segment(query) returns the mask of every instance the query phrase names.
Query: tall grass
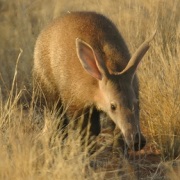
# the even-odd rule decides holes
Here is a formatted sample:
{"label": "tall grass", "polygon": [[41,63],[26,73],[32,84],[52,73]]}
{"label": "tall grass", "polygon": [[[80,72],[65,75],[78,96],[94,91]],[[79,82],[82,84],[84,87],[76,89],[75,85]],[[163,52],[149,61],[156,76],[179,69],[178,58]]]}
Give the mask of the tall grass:
{"label": "tall grass", "polygon": [[[152,0],[143,1],[141,0],[120,0],[116,1],[100,0],[81,1],[77,0],[68,2],[64,0],[60,1],[54,0],[50,2],[46,0],[42,1],[26,1],[22,0],[16,1],[9,0],[9,1],[0,0],[0,15],[1,19],[0,34],[0,131],[0,179],[117,179],[122,178],[131,179],[135,179],[135,177],[156,179],[165,177],[171,179],[177,179],[180,174],[180,89],[180,75],[179,71],[180,67],[180,0],[175,0],[170,1]],[[32,87],[32,83],[31,75],[33,63],[33,49],[36,38],[42,28],[51,20],[67,11],[73,11],[75,10],[91,10],[100,12],[106,15],[116,23],[127,43],[132,54],[139,45],[157,29],[157,33],[146,56],[144,58],[138,70],[140,86],[141,126],[144,133],[148,140],[148,152],[151,147],[155,147],[160,153],[160,161],[153,162],[154,156],[150,156],[146,155],[142,158],[125,159],[120,155],[113,155],[107,148],[108,139],[112,139],[111,135],[107,133],[100,136],[98,140],[100,147],[95,156],[88,156],[88,148],[82,152],[79,140],[79,136],[72,130],[64,147],[62,149],[61,137],[54,136],[56,131],[54,122],[57,120],[55,112],[45,111],[43,115],[38,113],[29,102],[29,98],[33,99],[31,91]],[[48,126],[46,131],[42,129],[46,121]],[[150,162],[147,163],[148,156]],[[19,49],[23,49],[22,53]]]}
{"label": "tall grass", "polygon": [[179,72],[180,64],[179,60],[180,58],[180,42],[179,15],[175,9],[178,8],[177,4],[173,4],[172,11],[170,12],[164,8],[159,12],[162,15],[158,17],[157,25],[158,33],[152,46],[152,51],[144,62],[142,66],[141,72],[139,73],[141,85],[142,111],[142,120],[146,129],[148,128],[148,133],[161,150],[163,156],[163,160],[168,159],[173,159],[178,157],[180,153],[180,130],[179,132],[180,122],[179,118],[180,114],[180,89],[178,85],[180,81],[180,76]]}
{"label": "tall grass", "polygon": [[[17,90],[15,95],[13,91],[16,88],[15,83],[17,76],[17,66],[16,66],[11,92],[8,99],[5,101],[0,100],[0,145],[1,149],[0,158],[0,179],[75,179],[81,180],[88,179],[107,179],[105,178],[119,179],[119,174],[123,177],[130,179],[135,176],[127,160],[121,154],[112,161],[113,154],[107,151],[103,157],[102,153],[105,147],[100,146],[94,154],[90,156],[89,151],[92,144],[88,145],[82,150],[81,136],[80,136],[79,132],[69,127],[57,132],[57,123],[59,119],[56,112],[50,112],[48,109],[44,111],[44,114],[37,114],[36,109],[30,105],[27,111],[22,105],[18,103],[22,95],[22,89],[18,92]],[[126,163],[126,166],[120,167],[117,161]],[[22,52],[20,52],[16,65],[17,65]],[[68,137],[64,139],[66,131],[68,133]],[[117,162],[112,166],[113,161]],[[106,156],[108,152],[109,157]],[[36,103],[35,100],[32,104]]]}

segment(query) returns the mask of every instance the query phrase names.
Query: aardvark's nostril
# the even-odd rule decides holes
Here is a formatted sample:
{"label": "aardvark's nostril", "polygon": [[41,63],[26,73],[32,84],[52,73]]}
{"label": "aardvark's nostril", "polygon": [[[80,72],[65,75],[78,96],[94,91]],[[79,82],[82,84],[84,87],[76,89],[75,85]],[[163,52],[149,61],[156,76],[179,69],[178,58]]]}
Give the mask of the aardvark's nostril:
{"label": "aardvark's nostril", "polygon": [[137,151],[142,149],[146,144],[146,140],[142,134],[138,133],[137,133],[134,140],[134,150]]}

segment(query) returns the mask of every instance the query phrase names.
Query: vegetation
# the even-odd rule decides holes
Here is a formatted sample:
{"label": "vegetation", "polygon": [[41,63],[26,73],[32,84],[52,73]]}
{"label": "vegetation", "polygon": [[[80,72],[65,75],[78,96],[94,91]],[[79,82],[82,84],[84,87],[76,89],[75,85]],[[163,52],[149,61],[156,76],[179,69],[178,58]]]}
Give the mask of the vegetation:
{"label": "vegetation", "polygon": [[[180,0],[149,0],[145,1],[141,0],[119,0],[115,1],[99,0],[82,1],[78,0],[68,2],[64,0],[59,1],[53,0],[51,2],[46,0],[26,1],[0,0],[0,15],[1,19],[0,34],[0,148],[0,179],[84,179],[156,179],[177,179],[180,174],[180,74],[180,10]],[[112,132],[105,128],[97,140],[98,145],[97,152],[92,155],[88,155],[88,145],[83,153],[80,144],[80,139],[76,131],[71,129],[67,129],[69,135],[65,142],[62,140],[63,132],[56,133],[56,123],[57,121],[56,112],[50,112],[47,110],[42,114],[32,105],[36,103],[34,96],[32,81],[33,51],[35,41],[41,29],[54,18],[68,11],[74,11],[76,10],[87,10],[96,11],[104,14],[115,22],[126,41],[131,52],[133,53],[139,45],[157,29],[156,35],[151,44],[151,48],[145,56],[139,68],[138,73],[140,85],[140,97],[141,115],[140,119],[143,133],[148,138],[148,144],[145,149],[137,153],[129,152],[129,157],[125,158],[121,153],[112,153],[109,146],[112,140]],[[46,128],[44,128],[44,122],[46,122]]]}

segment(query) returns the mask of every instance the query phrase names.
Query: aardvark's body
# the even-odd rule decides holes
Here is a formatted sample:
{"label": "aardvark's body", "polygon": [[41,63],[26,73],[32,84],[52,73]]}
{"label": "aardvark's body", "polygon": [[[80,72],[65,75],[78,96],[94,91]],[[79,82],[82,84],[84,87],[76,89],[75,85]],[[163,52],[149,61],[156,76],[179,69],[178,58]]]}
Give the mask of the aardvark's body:
{"label": "aardvark's body", "polygon": [[53,21],[49,26],[44,29],[38,38],[35,48],[34,61],[34,70],[35,76],[39,83],[48,101],[52,101],[55,103],[59,98],[67,111],[66,115],[70,119],[75,115],[78,117],[82,112],[84,108],[94,107],[94,116],[92,120],[92,134],[98,134],[100,129],[99,126],[99,115],[98,110],[105,112],[116,125],[121,130],[127,144],[131,148],[137,150],[142,148],[145,144],[145,140],[140,130],[139,121],[138,83],[137,78],[135,74],[137,66],[149,47],[149,43],[152,38],[144,42],[131,57],[124,41],[114,24],[104,16],[93,12],[73,12]]}

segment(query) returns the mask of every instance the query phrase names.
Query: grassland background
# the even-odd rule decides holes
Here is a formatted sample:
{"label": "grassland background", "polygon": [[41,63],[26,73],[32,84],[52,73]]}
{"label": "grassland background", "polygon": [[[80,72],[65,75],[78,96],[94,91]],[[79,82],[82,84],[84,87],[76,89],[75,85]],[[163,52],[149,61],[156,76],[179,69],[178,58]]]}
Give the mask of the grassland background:
{"label": "grassland background", "polygon": [[[157,29],[157,33],[150,49],[140,65],[138,72],[140,83],[141,121],[142,129],[150,144],[154,144],[161,151],[161,162],[164,166],[166,176],[172,179],[176,179],[180,173],[179,163],[180,149],[180,65],[180,0],[118,0],[114,1],[106,0],[96,0],[82,1],[78,0],[70,1],[62,0],[58,1],[54,0],[50,1],[46,0],[41,1],[37,0],[32,1],[24,0],[12,1],[14,0],[0,0],[0,88],[1,92],[0,101],[0,145],[1,149],[0,158],[0,179],[104,179],[105,171],[96,172],[91,169],[86,170],[86,166],[90,160],[82,155],[77,156],[78,152],[77,148],[72,141],[69,146],[77,151],[70,151],[70,157],[67,161],[61,157],[62,151],[56,158],[58,161],[53,160],[54,156],[47,146],[47,140],[54,129],[48,131],[50,132],[44,135],[40,128],[35,122],[42,118],[35,114],[32,107],[25,111],[17,102],[22,93],[31,91],[32,84],[33,50],[36,39],[41,29],[49,22],[56,17],[68,11],[85,10],[97,11],[109,17],[117,26],[125,39],[130,50],[133,53],[139,45]],[[41,153],[46,162],[42,165],[37,164]],[[56,117],[47,113],[44,118],[46,120],[52,120]],[[129,166],[126,164],[125,171],[133,179]],[[155,180],[158,174],[156,172],[148,176]],[[17,60],[20,53],[20,49],[23,51],[19,59],[18,65],[16,70]],[[55,161],[53,168],[48,164],[52,161]],[[12,96],[12,83],[15,96]],[[13,82],[14,73],[17,76]],[[23,101],[24,107],[27,101]],[[43,148],[38,147],[42,144]]]}

